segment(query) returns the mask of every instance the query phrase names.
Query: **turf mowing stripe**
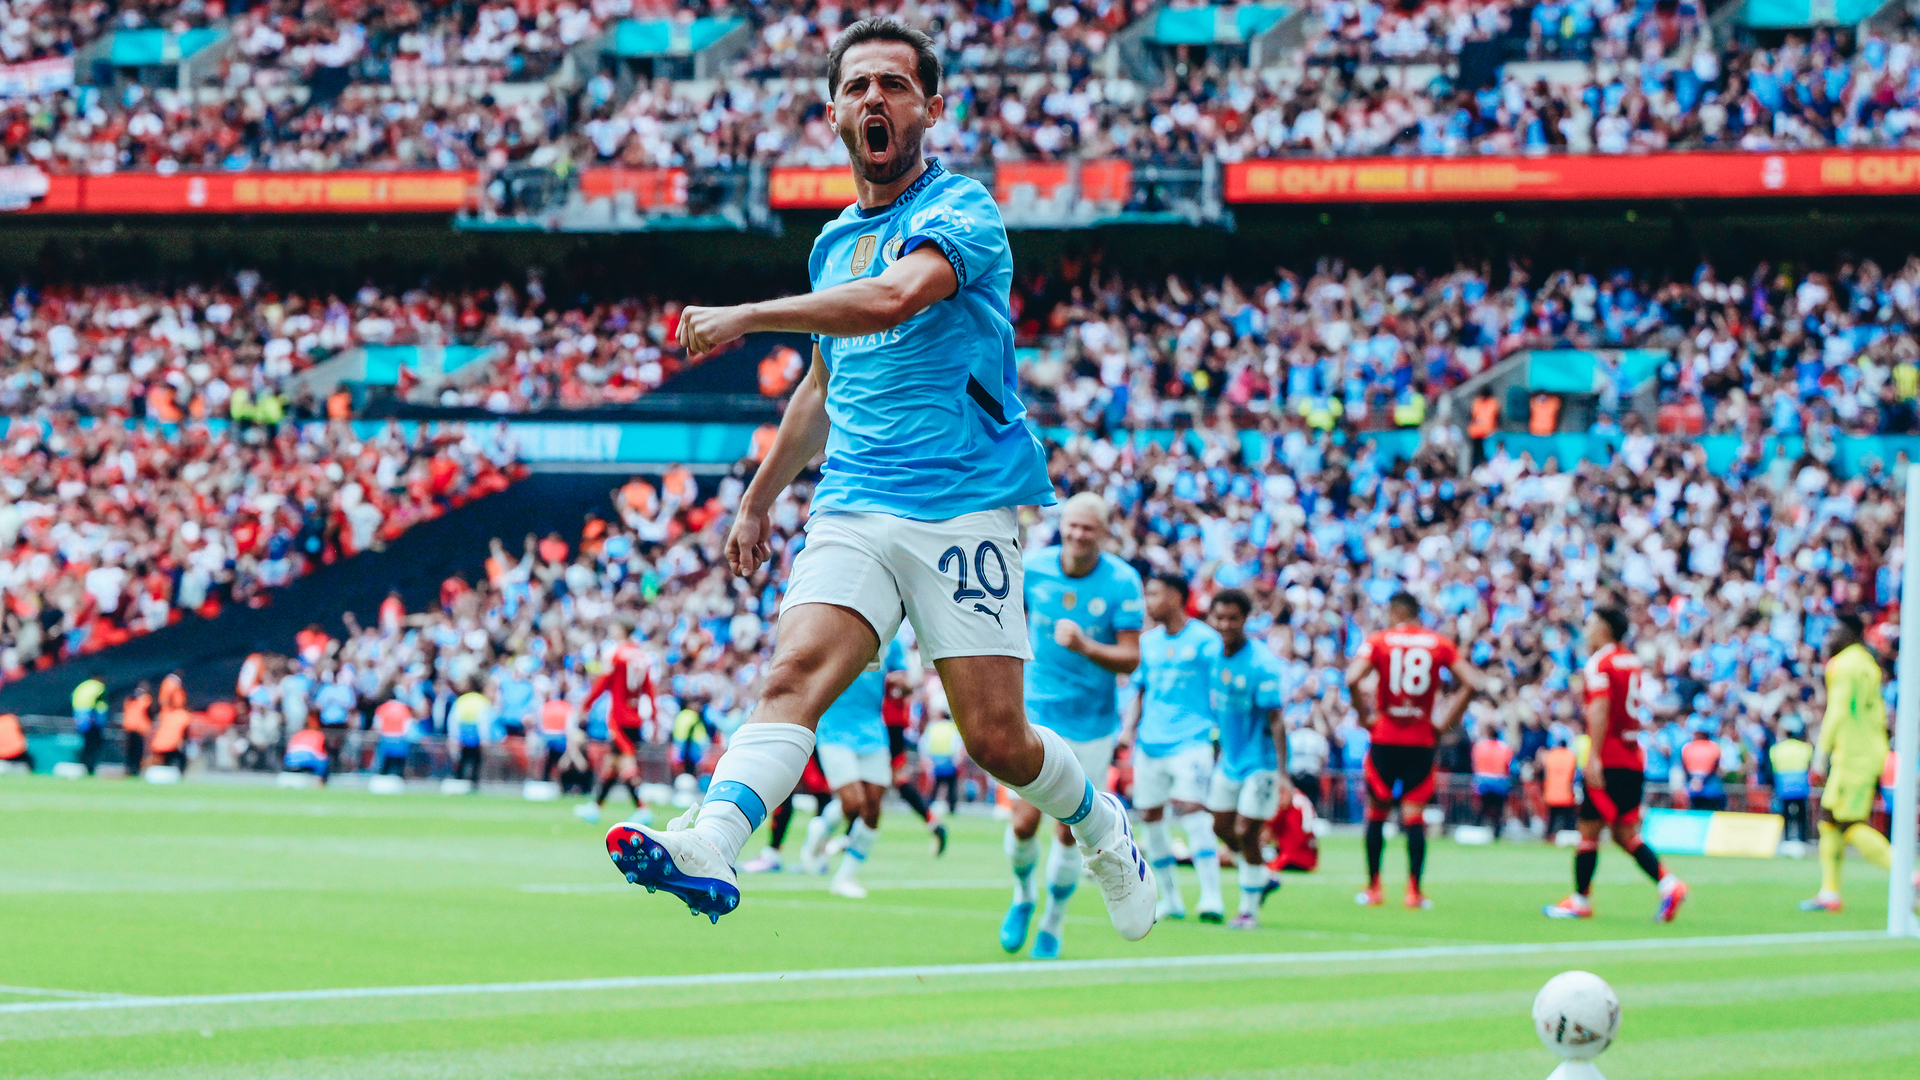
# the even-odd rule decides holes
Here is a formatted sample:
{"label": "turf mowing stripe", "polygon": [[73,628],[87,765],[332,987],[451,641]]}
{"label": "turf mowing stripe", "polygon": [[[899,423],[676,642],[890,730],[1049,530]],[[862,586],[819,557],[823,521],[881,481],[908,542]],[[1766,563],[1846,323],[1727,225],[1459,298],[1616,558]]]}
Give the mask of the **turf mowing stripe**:
{"label": "turf mowing stripe", "polygon": [[672,988],[789,982],[943,978],[1007,975],[1320,963],[1348,963],[1429,959],[1798,945],[1886,940],[1882,931],[1833,931],[1807,933],[1599,941],[1461,945],[1370,950],[1212,955],[939,965],[854,969],[826,969],[494,983],[372,987],[198,995],[132,996],[104,999],[0,1004],[0,1014],[82,1010],[180,1007],[373,998]]}

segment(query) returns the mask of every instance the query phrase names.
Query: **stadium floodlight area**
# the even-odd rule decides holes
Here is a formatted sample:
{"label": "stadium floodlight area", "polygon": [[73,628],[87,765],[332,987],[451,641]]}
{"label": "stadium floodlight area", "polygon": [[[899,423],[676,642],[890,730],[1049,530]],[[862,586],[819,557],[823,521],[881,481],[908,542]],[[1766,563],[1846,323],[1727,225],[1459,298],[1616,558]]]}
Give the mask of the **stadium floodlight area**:
{"label": "stadium floodlight area", "polygon": [[1897,672],[1899,689],[1893,745],[1897,758],[1895,793],[1891,813],[1892,862],[1889,883],[1888,933],[1894,936],[1920,936],[1920,922],[1914,915],[1915,886],[1913,878],[1916,842],[1916,789],[1920,777],[1920,691],[1920,636],[1920,469],[1909,469],[1907,477],[1902,574],[1901,647]]}

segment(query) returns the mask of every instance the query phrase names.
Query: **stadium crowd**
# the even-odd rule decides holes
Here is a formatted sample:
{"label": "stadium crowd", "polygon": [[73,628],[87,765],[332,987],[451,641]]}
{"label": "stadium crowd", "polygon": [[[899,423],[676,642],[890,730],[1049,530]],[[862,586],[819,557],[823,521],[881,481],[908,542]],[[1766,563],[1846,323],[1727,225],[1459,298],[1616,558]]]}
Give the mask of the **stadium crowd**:
{"label": "stadium crowd", "polygon": [[122,642],[190,615],[212,616],[227,604],[265,604],[269,590],[339,557],[374,548],[474,497],[502,489],[522,473],[509,440],[455,424],[433,432],[423,425],[410,442],[395,425],[364,439],[345,425],[251,424],[216,430],[204,424],[138,425],[107,420],[83,425],[69,414],[54,412],[10,426],[0,456],[0,586],[6,612],[0,626],[0,682]]}
{"label": "stadium crowd", "polygon": [[[1115,157],[1171,163],[1293,155],[1627,153],[1675,147],[1773,149],[1909,145],[1920,133],[1920,82],[1913,25],[1842,35],[1821,29],[1769,47],[1713,38],[1692,2],[1633,6],[1601,0],[1533,4],[1525,31],[1530,57],[1590,61],[1580,74],[1510,73],[1482,89],[1459,85],[1440,69],[1405,67],[1477,40],[1515,36],[1509,4],[1430,3],[1406,9],[1340,0],[1318,4],[1317,30],[1302,56],[1253,70],[1232,58],[1171,65],[1157,86],[1097,73],[1093,61],[1138,12],[1121,2],[987,6],[945,1],[909,4],[898,13],[932,29],[948,63],[948,116],[929,133],[929,147],[956,163]],[[636,9],[626,0],[519,3],[254,5],[232,20],[239,48],[221,73],[221,95],[128,85],[109,92],[86,87],[13,97],[0,108],[0,140],[11,162],[67,172],[362,168],[493,169],[521,163],[564,175],[587,164],[726,170],[751,164],[835,165],[844,157],[825,121],[821,82],[826,42],[846,17],[830,4],[752,8],[756,40],[726,85],[641,78],[634,87],[604,71],[584,72],[573,89],[538,84],[565,52]],[[13,26],[22,56],[41,50],[54,5],[39,3]],[[343,85],[317,93],[310,82],[320,69],[343,73]],[[174,25],[174,16],[153,10],[147,24]]]}

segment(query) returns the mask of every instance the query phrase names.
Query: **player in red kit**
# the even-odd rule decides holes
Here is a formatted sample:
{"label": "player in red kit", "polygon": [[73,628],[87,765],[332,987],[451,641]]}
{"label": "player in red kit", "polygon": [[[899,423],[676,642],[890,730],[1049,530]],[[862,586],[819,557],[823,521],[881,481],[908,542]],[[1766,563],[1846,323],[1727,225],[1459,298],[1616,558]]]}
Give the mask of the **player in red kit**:
{"label": "player in red kit", "polygon": [[[1454,642],[1422,626],[1418,600],[1403,591],[1389,599],[1390,627],[1371,636],[1348,669],[1346,682],[1361,723],[1371,731],[1371,741],[1364,770],[1368,792],[1366,839],[1369,885],[1355,900],[1366,907],[1383,904],[1380,876],[1385,844],[1384,828],[1397,802],[1407,843],[1409,875],[1405,904],[1411,909],[1433,906],[1421,889],[1426,843],[1424,810],[1434,790],[1433,766],[1437,734],[1459,721],[1473,692],[1484,687],[1481,674],[1461,658]],[[1442,670],[1452,672],[1456,687],[1436,726],[1435,709]],[[1376,708],[1370,711],[1361,684],[1371,674],[1375,679]]]}
{"label": "player in red kit", "polygon": [[1671,922],[1688,893],[1688,887],[1666,869],[1639,834],[1645,758],[1638,736],[1647,707],[1642,689],[1642,662],[1623,645],[1629,626],[1625,611],[1615,607],[1597,608],[1585,626],[1585,643],[1590,652],[1583,670],[1585,717],[1590,748],[1584,768],[1585,798],[1579,812],[1580,840],[1574,862],[1575,892],[1559,903],[1542,908],[1547,917],[1557,919],[1589,918],[1593,914],[1588,894],[1597,868],[1601,831],[1610,830],[1615,841],[1656,883],[1659,892],[1658,921]]}
{"label": "player in red kit", "polygon": [[594,682],[580,707],[584,716],[604,693],[610,697],[608,724],[609,751],[603,760],[599,783],[592,801],[574,808],[576,815],[591,823],[599,821],[601,809],[615,782],[623,780],[638,810],[645,809],[636,784],[638,770],[638,746],[643,738],[643,726],[654,718],[654,685],[651,661],[637,644],[629,642],[616,648],[605,672]]}

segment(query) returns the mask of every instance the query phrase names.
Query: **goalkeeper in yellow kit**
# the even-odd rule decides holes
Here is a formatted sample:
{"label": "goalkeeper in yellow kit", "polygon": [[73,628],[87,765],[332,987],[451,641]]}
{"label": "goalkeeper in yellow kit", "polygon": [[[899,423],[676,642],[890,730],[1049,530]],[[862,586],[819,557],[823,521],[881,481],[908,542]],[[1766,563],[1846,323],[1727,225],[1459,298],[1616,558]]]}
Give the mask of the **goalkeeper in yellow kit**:
{"label": "goalkeeper in yellow kit", "polygon": [[1803,911],[1841,911],[1840,878],[1846,844],[1851,843],[1870,862],[1884,869],[1890,866],[1890,842],[1868,823],[1889,744],[1885,703],[1882,694],[1883,674],[1878,658],[1863,642],[1862,622],[1856,615],[1842,615],[1828,639],[1828,660],[1825,671],[1827,703],[1811,771],[1826,775],[1818,827],[1822,882],[1818,895],[1799,904]]}

